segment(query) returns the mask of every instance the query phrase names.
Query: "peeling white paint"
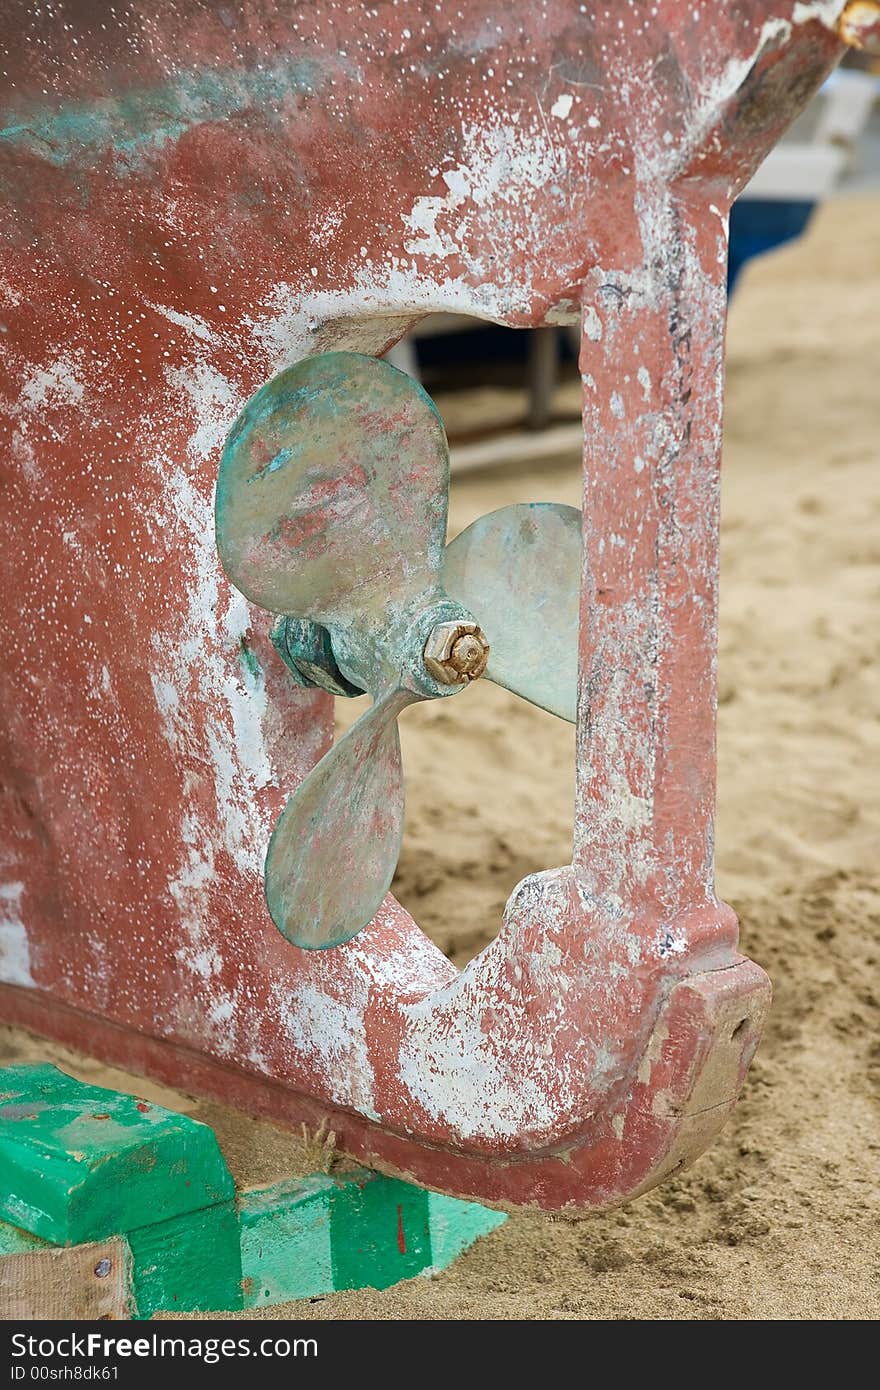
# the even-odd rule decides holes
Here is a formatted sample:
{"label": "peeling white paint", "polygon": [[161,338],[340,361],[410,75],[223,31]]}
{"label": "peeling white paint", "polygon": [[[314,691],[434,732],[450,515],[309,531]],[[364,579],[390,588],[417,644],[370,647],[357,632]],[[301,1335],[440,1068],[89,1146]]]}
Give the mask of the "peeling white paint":
{"label": "peeling white paint", "polygon": [[655,944],[655,953],[659,959],[665,959],[672,955],[680,955],[685,953],[687,949],[687,941],[683,932],[663,929],[660,934]]}
{"label": "peeling white paint", "polygon": [[583,330],[587,337],[593,342],[597,342],[601,341],[603,331],[601,318],[595,309],[589,305],[585,305],[583,312]]}
{"label": "peeling white paint", "polygon": [[[501,122],[494,127],[467,123],[462,128],[463,161],[441,175],[449,191],[441,197],[434,195],[417,198],[404,223],[411,235],[404,245],[408,254],[442,260],[457,258],[483,281],[485,276],[487,230],[481,238],[471,234],[484,210],[492,210],[491,222],[498,224],[504,204],[512,200],[518,207],[527,202],[529,195],[538,193],[552,177],[559,177],[560,152],[550,141],[546,131],[539,125],[530,130]],[[500,286],[508,279],[516,247],[499,245],[492,278]]]}
{"label": "peeling white paint", "polygon": [[153,310],[191,336],[207,344],[213,343],[215,335],[209,324],[200,316],[176,310],[170,306],[144,299],[145,306]]}
{"label": "peeling white paint", "polygon": [[206,361],[201,361],[187,368],[168,368],[167,377],[172,388],[188,399],[193,416],[197,423],[188,443],[188,456],[195,464],[201,464],[205,458],[221,447],[241,406],[240,396],[226,378]]}
{"label": "peeling white paint", "polygon": [[310,1059],[317,1079],[335,1103],[348,1106],[375,1120],[379,1118],[374,1108],[372,1065],[368,1054],[362,1001],[343,1002],[322,991],[316,984],[306,981],[291,990],[283,1004],[279,997],[280,1022],[297,1049]]}
{"label": "peeling white paint", "polygon": [[[20,397],[20,408],[24,411],[35,415],[47,405],[57,406],[64,405],[75,407],[81,404],[85,391],[85,380],[87,368],[83,354],[70,351],[60,354],[46,366],[33,371],[23,384]],[[34,422],[42,426],[42,421],[38,419]]]}
{"label": "peeling white paint", "polygon": [[[203,831],[198,821],[188,814],[182,816],[181,837],[187,848],[184,861],[177,874],[169,880],[169,890],[180,914],[181,925],[192,943],[200,944],[209,921],[208,891],[214,877],[214,853],[210,836]],[[193,962],[194,958],[191,952],[185,956],[188,962]],[[198,974],[198,965],[192,965]]]}
{"label": "peeling white paint", "polygon": [[545,1074],[549,1058],[535,1055],[525,1039],[514,1067],[507,1049],[498,1049],[496,1037],[484,1030],[480,1008],[456,1007],[456,996],[468,987],[468,971],[447,992],[446,1007],[454,1013],[455,1026],[449,1027],[445,1009],[439,1015],[432,998],[406,1007],[407,1025],[400,1054],[400,1080],[413,1098],[437,1122],[448,1124],[471,1137],[514,1137],[526,1127],[550,1127],[557,1112],[560,1081],[558,1062],[552,1064],[552,1077]]}
{"label": "peeling white paint", "polygon": [[27,987],[35,987],[36,983],[31,972],[30,949],[26,930],[21,917],[21,900],[24,889],[23,882],[13,882],[0,885],[0,982]]}
{"label": "peeling white paint", "polygon": [[792,14],[792,20],[795,25],[800,25],[814,20],[818,20],[831,30],[836,31],[837,23],[849,0],[800,0],[795,4]]}
{"label": "peeling white paint", "polygon": [[222,959],[216,947],[211,946],[197,949],[181,948],[175,952],[176,958],[186,965],[189,970],[206,982],[210,981],[222,968]]}
{"label": "peeling white paint", "polygon": [[[167,461],[158,464],[165,481],[169,521],[184,526],[189,533],[187,550],[194,560],[193,573],[185,579],[190,604],[176,648],[170,647],[159,633],[154,643],[152,682],[167,741],[184,761],[191,755],[193,735],[181,711],[192,703],[181,698],[196,685],[195,704],[206,710],[206,738],[211,761],[218,814],[225,831],[225,843],[242,874],[261,878],[262,858],[271,828],[259,809],[257,793],[273,780],[264,731],[267,706],[263,683],[237,655],[250,627],[250,610],[244,597],[224,584],[216,554],[212,503],[184,469]],[[187,392],[196,423],[188,443],[188,456],[199,461],[221,444],[241,404],[231,386],[219,373],[202,363],[189,370],[168,369],[173,388]],[[188,921],[193,922],[191,864],[182,869],[190,904]],[[230,653],[235,654],[231,672]]]}

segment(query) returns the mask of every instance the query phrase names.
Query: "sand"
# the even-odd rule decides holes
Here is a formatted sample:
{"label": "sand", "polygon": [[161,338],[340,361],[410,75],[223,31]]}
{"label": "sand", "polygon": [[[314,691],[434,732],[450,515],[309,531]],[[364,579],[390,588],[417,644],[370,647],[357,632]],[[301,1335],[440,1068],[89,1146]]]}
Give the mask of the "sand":
{"label": "sand", "polygon": [[[831,203],[816,217],[807,239],[750,267],[733,302],[730,325],[723,523],[719,737],[718,882],[741,916],[743,950],[771,972],[776,994],[768,1028],[736,1113],[719,1141],[690,1171],[624,1210],[578,1222],[531,1215],[515,1216],[441,1275],[380,1291],[361,1291],[266,1311],[310,1318],[764,1319],[871,1318],[880,1315],[880,1128],[877,1103],[880,930],[880,343],[880,202],[866,197]],[[460,964],[492,938],[511,887],[525,874],[569,859],[574,741],[571,729],[482,681],[459,697],[407,710],[401,726],[409,795],[407,834],[395,889],[419,923]],[[573,455],[543,464],[462,476],[452,488],[452,528],[514,499],[580,502],[578,460]],[[190,1110],[215,1125],[239,1177],[256,1184],[311,1160],[294,1138],[217,1106],[201,1104]],[[0,1059],[40,1055],[108,1084],[127,1084],[120,1074],[8,1029],[0,1037]],[[360,702],[341,703],[340,724],[350,724]],[[560,388],[560,409],[570,410],[575,384]],[[185,1104],[166,1089],[147,1087],[154,1098]],[[467,411],[460,398],[443,403],[449,416]]]}

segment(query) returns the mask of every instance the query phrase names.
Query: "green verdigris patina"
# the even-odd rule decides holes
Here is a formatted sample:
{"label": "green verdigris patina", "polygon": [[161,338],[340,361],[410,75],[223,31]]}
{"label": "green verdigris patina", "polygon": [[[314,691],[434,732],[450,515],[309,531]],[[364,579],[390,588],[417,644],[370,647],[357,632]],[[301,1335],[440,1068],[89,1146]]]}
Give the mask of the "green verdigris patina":
{"label": "green verdigris patina", "polygon": [[317,92],[328,78],[319,65],[312,60],[288,58],[264,69],[208,68],[180,73],[156,87],[130,90],[86,103],[65,102],[33,104],[28,111],[0,112],[0,141],[16,144],[60,167],[71,162],[83,167],[100,160],[105,165],[108,149],[117,156],[121,174],[146,163],[151,154],[207,123],[243,118],[249,110],[259,111],[262,120],[300,96]]}
{"label": "green verdigris patina", "polygon": [[391,886],[403,838],[404,792],[397,719],[407,704],[454,694],[481,674],[572,722],[575,717],[581,549],[581,512],[555,504],[511,506],[484,517],[446,546],[450,456],[442,420],[421,386],[382,360],[338,351],[306,359],[275,377],[256,393],[232,427],[221,459],[216,502],[217,546],[228,577],[251,601],[281,616],[272,639],[297,681],[341,695],[372,694],[372,707],[302,781],[277,821],[267,852],[265,882],[269,913],[284,936],[299,947],[323,949],[345,943],[369,924]]}

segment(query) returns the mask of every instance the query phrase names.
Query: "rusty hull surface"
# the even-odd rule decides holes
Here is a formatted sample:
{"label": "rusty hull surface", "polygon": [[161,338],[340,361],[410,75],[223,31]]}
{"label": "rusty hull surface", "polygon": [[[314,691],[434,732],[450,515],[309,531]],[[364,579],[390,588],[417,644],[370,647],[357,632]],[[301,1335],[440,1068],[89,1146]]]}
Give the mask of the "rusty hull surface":
{"label": "rusty hull surface", "polygon": [[[757,1042],[770,991],[765,974],[736,955],[736,920],[713,891],[714,718],[718,500],[727,218],[731,199],[839,57],[839,0],[551,0],[546,3],[260,3],[7,4],[3,11],[2,279],[5,538],[0,953],[2,1016],[183,1087],[216,1095],[292,1125],[328,1117],[340,1144],[379,1168],[491,1203],[582,1210],[623,1201],[695,1157],[725,1121]],[[574,863],[517,885],[494,943],[459,974],[391,897],[356,941],[318,954],[288,945],[268,919],[260,879],[269,831],[290,792],[331,740],[330,699],[294,686],[268,637],[268,619],[229,588],[215,555],[211,502],[223,437],[247,398],[282,366],[331,347],[378,353],[430,310],[458,311],[520,326],[583,321],[585,527]]]}

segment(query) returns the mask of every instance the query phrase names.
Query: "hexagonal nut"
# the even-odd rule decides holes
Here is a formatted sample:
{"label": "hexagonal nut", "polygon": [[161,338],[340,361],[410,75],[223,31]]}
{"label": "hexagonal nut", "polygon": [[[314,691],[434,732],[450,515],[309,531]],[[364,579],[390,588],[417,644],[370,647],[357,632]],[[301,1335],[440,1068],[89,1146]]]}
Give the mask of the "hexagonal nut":
{"label": "hexagonal nut", "polygon": [[424,664],[431,676],[440,684],[449,685],[466,684],[481,677],[485,671],[490,649],[484,633],[476,623],[461,621],[445,621],[437,624],[432,630],[423,649]]}

